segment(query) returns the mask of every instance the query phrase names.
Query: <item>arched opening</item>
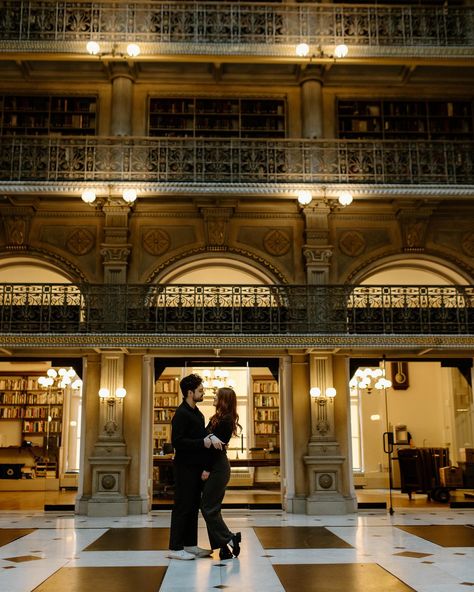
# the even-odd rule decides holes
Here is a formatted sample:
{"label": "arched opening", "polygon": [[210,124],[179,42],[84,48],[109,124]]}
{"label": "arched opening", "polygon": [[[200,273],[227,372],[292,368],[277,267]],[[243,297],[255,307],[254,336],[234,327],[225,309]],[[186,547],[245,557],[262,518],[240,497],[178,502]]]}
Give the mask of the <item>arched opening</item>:
{"label": "arched opening", "polygon": [[[441,466],[447,464],[461,467],[465,459],[461,450],[474,446],[474,408],[472,402],[472,359],[424,358],[424,352],[415,352],[411,357],[407,354],[403,359],[392,359],[388,352],[387,359],[351,360],[351,377],[353,381],[350,391],[351,421],[354,481],[361,489],[358,496],[359,501],[388,501],[386,494],[389,486],[389,457],[383,450],[383,432],[393,433],[395,445],[391,464],[394,492],[394,506],[425,503],[443,482]],[[413,257],[400,261],[388,261],[361,274],[358,284],[364,287],[354,289],[352,297],[353,307],[364,306],[370,301],[372,312],[383,305],[383,290],[371,292],[371,286],[382,286],[393,295],[393,290],[399,290],[401,314],[408,319],[410,303],[415,308],[422,301],[415,291],[402,286],[426,286],[422,296],[429,306],[449,311],[464,306],[464,300],[455,287],[467,284],[469,280],[460,273],[440,263]],[[409,494],[405,457],[409,448],[417,458],[432,459],[430,473],[431,485],[422,477]],[[386,378],[392,382],[388,389],[377,390],[354,379],[356,371],[366,367],[385,368]],[[438,287],[454,286],[442,299]],[[457,495],[462,496],[462,479],[457,483],[461,490]]]}
{"label": "arched opening", "polygon": [[[72,501],[78,485],[82,395],[82,365],[80,361],[51,355],[46,351],[40,356],[16,360],[9,357],[0,358],[0,465],[22,466],[20,478],[11,482],[11,486],[25,492],[35,492],[44,491],[44,500],[54,503],[60,490],[70,489],[73,495],[67,494],[67,501]],[[81,294],[64,272],[53,265],[32,257],[14,256],[0,259],[0,304],[2,308],[2,322],[11,324],[12,329],[22,323],[33,333],[40,330],[41,321],[36,314],[38,305],[47,305],[52,310],[48,320],[59,328],[65,303],[79,315]],[[41,379],[54,370],[62,372],[54,377],[52,384],[43,385]],[[72,378],[67,384],[61,377],[64,371],[69,371]],[[23,284],[30,284],[27,296]],[[56,307],[58,314],[53,313]]]}
{"label": "arched opening", "polygon": [[[153,426],[153,475],[154,507],[162,507],[169,502],[173,490],[172,475],[167,464],[166,452],[170,450],[171,429],[170,422],[175,409],[180,402],[179,381],[184,375],[195,372],[206,378],[206,395],[200,407],[207,421],[213,413],[213,387],[222,381],[235,385],[242,432],[229,443],[228,454],[231,465],[231,476],[223,506],[230,505],[281,507],[280,468],[280,400],[283,395],[280,391],[279,359],[247,359],[244,354],[240,357],[227,358],[218,352],[215,358],[171,360],[155,358]],[[182,304],[187,289],[191,295],[193,287],[212,286],[202,296],[212,307],[214,295],[223,307],[232,306],[232,299],[238,294],[239,303],[245,303],[246,295],[249,308],[255,304],[249,293],[256,294],[252,287],[271,286],[275,279],[259,267],[242,260],[221,255],[188,260],[160,275],[158,283],[167,285],[167,296],[165,300],[168,308]],[[271,303],[262,296],[259,301],[263,308]]]}

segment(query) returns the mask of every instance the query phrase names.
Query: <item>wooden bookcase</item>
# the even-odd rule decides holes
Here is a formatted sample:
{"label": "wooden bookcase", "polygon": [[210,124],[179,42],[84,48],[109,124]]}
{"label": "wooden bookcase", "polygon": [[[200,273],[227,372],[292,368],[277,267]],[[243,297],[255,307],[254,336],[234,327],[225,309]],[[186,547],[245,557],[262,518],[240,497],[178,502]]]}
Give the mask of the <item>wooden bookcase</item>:
{"label": "wooden bookcase", "polygon": [[473,101],[467,100],[415,100],[411,99],[403,100],[339,100],[337,105],[338,125],[338,137],[349,139],[396,139],[469,140],[474,139],[473,108]]}
{"label": "wooden bookcase", "polygon": [[18,424],[12,432],[20,434],[21,442],[9,443],[13,448],[20,450],[23,441],[31,441],[33,451],[31,460],[35,465],[24,467],[26,472],[34,472],[36,477],[57,478],[58,458],[63,426],[63,389],[43,389],[38,383],[39,374],[21,374],[0,374],[0,434],[10,432],[8,424],[14,422]]}
{"label": "wooden bookcase", "polygon": [[16,95],[2,94],[0,98],[0,135],[96,135],[96,120],[97,100],[96,96],[62,95]]}
{"label": "wooden bookcase", "polygon": [[162,451],[164,443],[171,443],[171,421],[174,414],[181,401],[179,389],[179,376],[165,376],[155,381],[155,385],[153,397],[153,454],[158,454]]}
{"label": "wooden bookcase", "polygon": [[[50,390],[41,387],[38,383],[39,376],[29,375],[0,375],[0,423],[4,421],[21,421],[21,433],[23,439],[28,439],[32,436],[36,436],[37,444],[45,446],[47,435],[57,437],[57,443],[59,447],[62,430],[63,398],[63,391],[59,389]],[[52,418],[48,423],[48,417]]]}
{"label": "wooden bookcase", "polygon": [[280,405],[278,384],[276,380],[270,377],[253,376],[253,414],[254,436],[255,447],[268,449],[279,446],[280,423],[279,419],[280,409]]}
{"label": "wooden bookcase", "polygon": [[258,98],[254,99],[224,98],[150,98],[149,107],[148,135],[153,136],[201,137],[230,137],[251,138],[266,137],[283,138],[286,134],[286,110],[285,101],[281,99]]}

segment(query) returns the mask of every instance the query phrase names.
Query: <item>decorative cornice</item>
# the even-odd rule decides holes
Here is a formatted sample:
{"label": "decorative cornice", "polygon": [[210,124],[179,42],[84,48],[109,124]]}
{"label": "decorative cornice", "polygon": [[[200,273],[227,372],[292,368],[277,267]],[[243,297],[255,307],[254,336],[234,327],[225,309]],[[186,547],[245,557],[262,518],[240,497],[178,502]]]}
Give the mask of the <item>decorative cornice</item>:
{"label": "decorative cornice", "polygon": [[[247,196],[254,195],[292,198],[296,200],[296,193],[301,190],[308,190],[312,192],[315,199],[337,199],[341,191],[349,189],[355,198],[380,198],[384,196],[402,198],[410,197],[415,198],[463,198],[474,199],[474,185],[433,185],[371,184],[332,183],[323,185],[318,183],[314,184],[268,183],[238,183],[226,184],[221,182],[193,183],[188,182],[178,183],[150,183],[137,181],[134,185],[140,196],[144,198],[166,194],[233,195]],[[75,195],[79,198],[85,188],[90,187],[91,183],[46,182],[42,183],[25,182],[0,182],[1,191],[16,194],[62,194],[67,193]],[[93,184],[98,193],[109,192],[110,185],[96,180]]]}
{"label": "decorative cornice", "polygon": [[176,334],[132,335],[90,334],[86,335],[70,334],[53,335],[49,334],[0,334],[0,347],[19,349],[32,347],[40,349],[58,347],[67,349],[80,348],[149,348],[158,350],[174,348],[193,349],[197,348],[224,349],[240,348],[291,349],[312,348],[326,350],[335,348],[366,349],[383,349],[412,350],[420,348],[455,349],[474,349],[474,335],[325,335],[228,335]]}
{"label": "decorative cornice", "polygon": [[[272,44],[262,35],[262,43],[246,43],[190,42],[156,43],[146,42],[134,37],[140,45],[140,59],[163,55],[222,56],[242,56],[290,58],[297,62],[304,61],[295,57],[295,44]],[[364,39],[360,45],[350,43],[351,39],[343,39],[349,49],[351,60],[355,58],[445,58],[470,59],[474,58],[474,52],[472,46],[450,46],[441,44],[432,46],[422,45],[368,45]],[[0,42],[0,53],[62,54],[66,53],[88,57],[85,50],[85,43],[89,40],[91,33],[82,41],[53,40],[4,40]],[[313,59],[313,63],[333,62],[331,53],[334,49],[334,45],[321,45],[321,50],[324,55],[320,58]],[[102,44],[103,53],[108,54],[108,60],[124,59],[121,55],[112,56],[113,42],[106,42]],[[118,54],[126,54],[126,43],[123,43],[123,49],[119,43],[116,52]]]}

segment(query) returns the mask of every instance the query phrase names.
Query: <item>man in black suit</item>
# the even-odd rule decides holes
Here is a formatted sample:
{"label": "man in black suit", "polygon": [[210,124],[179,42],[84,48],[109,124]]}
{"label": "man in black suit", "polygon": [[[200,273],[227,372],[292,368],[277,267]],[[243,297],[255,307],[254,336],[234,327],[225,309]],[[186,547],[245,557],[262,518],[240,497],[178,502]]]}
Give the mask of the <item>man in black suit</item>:
{"label": "man in black suit", "polygon": [[204,390],[202,378],[196,374],[191,374],[181,379],[180,386],[183,397],[183,401],[177,409],[172,421],[172,444],[175,450],[173,466],[174,470],[175,495],[170,528],[169,558],[183,560],[190,560],[211,555],[212,551],[197,546],[197,538],[198,518],[203,482],[201,478],[205,460],[204,450],[212,445],[218,449],[222,449],[223,444],[215,435],[211,438],[205,428],[205,421],[204,416],[198,408],[197,403],[203,400]]}

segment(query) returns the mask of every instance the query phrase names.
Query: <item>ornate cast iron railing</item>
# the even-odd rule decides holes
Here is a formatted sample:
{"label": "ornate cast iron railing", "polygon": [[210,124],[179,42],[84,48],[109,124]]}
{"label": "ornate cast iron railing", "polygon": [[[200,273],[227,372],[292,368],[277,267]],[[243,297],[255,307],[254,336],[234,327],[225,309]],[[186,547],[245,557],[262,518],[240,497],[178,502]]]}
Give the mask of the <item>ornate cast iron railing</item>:
{"label": "ornate cast iron railing", "polygon": [[170,184],[239,184],[274,183],[279,184],[328,183],[468,185],[474,183],[474,142],[421,141],[293,140],[212,139],[172,138],[61,138],[12,136],[3,138],[0,147],[0,183],[83,182],[134,182]]}
{"label": "ornate cast iron railing", "polygon": [[[226,53],[225,46],[235,55],[245,51],[244,45],[265,45],[271,53],[271,46],[292,46],[303,41],[316,46],[333,46],[338,43],[369,47],[395,46],[402,50],[408,46],[429,47],[472,47],[474,31],[473,7],[429,6],[373,6],[325,4],[208,2],[94,2],[6,0],[0,6],[0,35],[4,48],[10,42],[33,42],[28,47],[29,51],[42,50],[35,42],[58,42],[69,43],[68,51],[85,51],[73,43],[93,39],[111,44],[132,41],[144,44],[182,44],[182,53],[192,53],[197,51],[193,45],[200,44],[200,51],[214,54],[221,45],[219,53]],[[161,47],[161,52],[166,53],[166,47]]]}
{"label": "ornate cast iron railing", "polygon": [[358,335],[377,334],[440,335],[474,335],[474,286],[367,286],[333,285],[328,286],[262,285],[94,285],[48,284],[0,284],[0,334],[142,334],[202,334],[241,335],[296,334],[312,335],[325,334]]}

